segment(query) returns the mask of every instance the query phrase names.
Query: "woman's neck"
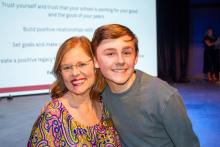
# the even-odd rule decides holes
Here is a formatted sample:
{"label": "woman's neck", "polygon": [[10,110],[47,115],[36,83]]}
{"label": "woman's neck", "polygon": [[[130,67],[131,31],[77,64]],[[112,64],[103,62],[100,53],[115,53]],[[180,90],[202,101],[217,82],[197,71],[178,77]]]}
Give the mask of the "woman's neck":
{"label": "woman's neck", "polygon": [[74,95],[69,92],[65,94],[60,100],[66,108],[73,118],[82,124],[86,126],[92,126],[100,121],[102,114],[102,109],[100,103],[97,101],[90,99],[89,95],[81,97],[83,96]]}
{"label": "woman's neck", "polygon": [[89,94],[87,95],[82,95],[84,96],[78,95],[74,95],[73,93],[69,92],[68,92],[64,98],[65,98],[70,107],[75,108],[82,109],[80,108],[84,109],[84,107],[88,108],[92,108],[92,100],[90,98]]}

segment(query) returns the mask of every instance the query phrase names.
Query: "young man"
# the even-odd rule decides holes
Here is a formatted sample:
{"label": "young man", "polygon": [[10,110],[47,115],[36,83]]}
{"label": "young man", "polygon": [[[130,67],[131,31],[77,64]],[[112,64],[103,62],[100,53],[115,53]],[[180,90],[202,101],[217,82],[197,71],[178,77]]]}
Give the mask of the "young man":
{"label": "young man", "polygon": [[123,146],[128,147],[196,147],[200,146],[197,137],[193,131],[191,123],[188,117],[183,103],[181,97],[176,89],[172,87],[165,82],[155,77],[153,77],[139,70],[134,69],[136,63],[138,58],[138,41],[134,33],[127,27],[117,24],[109,24],[97,28],[92,39],[92,46],[96,61],[95,64],[96,68],[99,68],[107,82],[107,85],[103,93],[104,102],[110,113],[116,128],[119,132],[119,135]]}

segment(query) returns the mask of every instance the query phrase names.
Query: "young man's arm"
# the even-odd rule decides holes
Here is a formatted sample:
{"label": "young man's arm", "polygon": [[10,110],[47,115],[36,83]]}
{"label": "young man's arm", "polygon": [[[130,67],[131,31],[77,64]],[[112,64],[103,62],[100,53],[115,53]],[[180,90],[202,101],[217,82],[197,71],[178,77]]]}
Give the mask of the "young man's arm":
{"label": "young man's arm", "polygon": [[163,122],[168,134],[170,134],[169,135],[176,147],[198,147],[200,146],[199,141],[196,135],[193,130],[191,122],[188,116],[183,102],[180,95],[177,93],[173,95],[172,95],[168,101],[164,111],[163,118]]}

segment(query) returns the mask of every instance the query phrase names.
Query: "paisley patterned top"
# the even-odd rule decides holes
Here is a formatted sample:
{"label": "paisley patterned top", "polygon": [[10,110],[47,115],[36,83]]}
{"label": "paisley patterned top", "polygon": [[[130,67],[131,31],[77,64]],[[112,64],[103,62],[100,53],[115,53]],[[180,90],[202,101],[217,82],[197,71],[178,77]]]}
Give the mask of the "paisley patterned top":
{"label": "paisley patterned top", "polygon": [[27,146],[30,147],[34,146],[45,147],[70,147],[68,146],[75,147],[121,147],[118,135],[114,127],[111,119],[108,113],[105,108],[103,108],[102,117],[99,123],[93,126],[85,126],[76,121],[69,113],[62,103],[57,99],[50,102],[45,112],[40,115],[33,126],[32,130]]}

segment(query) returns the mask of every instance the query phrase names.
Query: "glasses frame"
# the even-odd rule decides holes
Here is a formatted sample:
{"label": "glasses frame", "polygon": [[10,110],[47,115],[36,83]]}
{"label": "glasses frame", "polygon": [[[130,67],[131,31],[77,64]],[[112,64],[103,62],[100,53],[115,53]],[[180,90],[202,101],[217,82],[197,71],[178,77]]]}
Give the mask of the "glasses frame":
{"label": "glasses frame", "polygon": [[82,69],[88,66],[90,61],[92,61],[92,58],[88,59],[90,60],[84,61],[79,61],[78,63],[64,66],[62,66],[64,67],[60,66],[59,70],[64,73],[69,73],[73,71],[74,70],[74,66],[77,67],[75,68],[81,72],[84,70]]}

